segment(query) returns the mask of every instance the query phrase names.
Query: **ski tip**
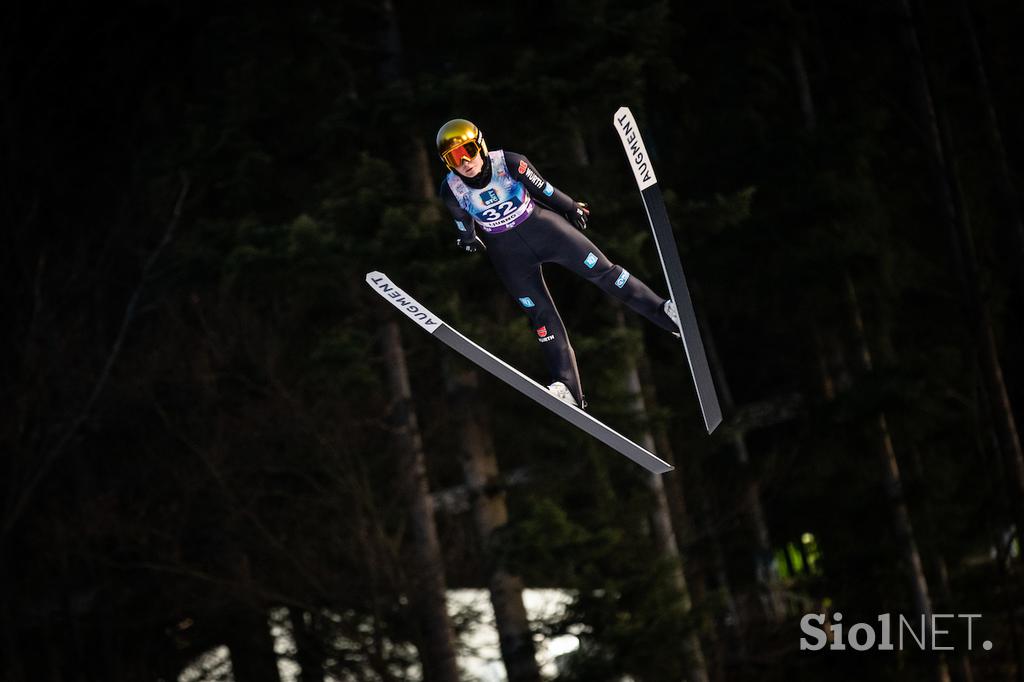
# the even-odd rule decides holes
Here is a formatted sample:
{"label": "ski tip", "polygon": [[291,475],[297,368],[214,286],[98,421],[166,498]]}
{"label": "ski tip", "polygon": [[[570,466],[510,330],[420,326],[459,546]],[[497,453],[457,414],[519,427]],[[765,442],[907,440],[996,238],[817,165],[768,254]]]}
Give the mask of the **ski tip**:
{"label": "ski tip", "polygon": [[613,115],[613,123],[617,122],[620,117],[625,115],[631,117],[631,113],[629,107],[621,106]]}
{"label": "ski tip", "polygon": [[378,279],[381,277],[386,277],[384,274],[378,271],[372,271],[367,273],[364,280],[368,283],[371,283],[373,279]]}

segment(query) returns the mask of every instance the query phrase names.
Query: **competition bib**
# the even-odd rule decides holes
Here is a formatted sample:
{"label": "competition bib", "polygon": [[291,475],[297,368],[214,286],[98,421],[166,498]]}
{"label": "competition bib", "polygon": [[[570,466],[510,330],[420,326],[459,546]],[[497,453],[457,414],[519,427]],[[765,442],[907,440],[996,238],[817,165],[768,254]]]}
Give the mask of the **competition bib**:
{"label": "competition bib", "polygon": [[491,183],[480,189],[471,188],[454,172],[449,173],[447,179],[449,186],[461,207],[469,213],[485,232],[492,234],[501,233],[516,227],[532,215],[535,205],[522,183],[512,178],[508,170],[503,151],[497,150],[489,153],[492,170]]}

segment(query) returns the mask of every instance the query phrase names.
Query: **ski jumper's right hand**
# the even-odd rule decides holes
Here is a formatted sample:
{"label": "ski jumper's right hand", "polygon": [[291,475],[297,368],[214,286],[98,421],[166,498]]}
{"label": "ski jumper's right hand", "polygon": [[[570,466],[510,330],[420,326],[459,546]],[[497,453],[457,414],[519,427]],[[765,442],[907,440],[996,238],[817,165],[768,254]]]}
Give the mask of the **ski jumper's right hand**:
{"label": "ski jumper's right hand", "polygon": [[457,246],[462,249],[470,253],[482,252],[486,251],[486,247],[479,237],[474,234],[473,236],[464,239],[460,237],[457,240]]}

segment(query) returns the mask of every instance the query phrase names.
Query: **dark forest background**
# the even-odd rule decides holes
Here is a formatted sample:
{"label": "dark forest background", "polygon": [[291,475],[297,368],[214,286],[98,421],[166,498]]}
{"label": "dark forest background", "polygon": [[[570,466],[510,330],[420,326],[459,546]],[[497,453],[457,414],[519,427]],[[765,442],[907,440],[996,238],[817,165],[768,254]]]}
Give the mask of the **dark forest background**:
{"label": "dark forest background", "polygon": [[[473,615],[445,613],[445,588],[489,589],[510,680],[538,680],[535,639],[572,631],[581,647],[558,662],[561,680],[1022,680],[1021,543],[1024,465],[1018,430],[1024,396],[1024,297],[1022,4],[1008,0],[834,0],[452,4],[376,2],[54,4],[13,1],[0,10],[1,341],[0,677],[5,680],[173,680],[201,652],[226,644],[237,682],[279,679],[267,618],[287,620],[302,681],[345,680],[456,679],[454,635]],[[433,196],[444,171],[432,148],[436,128],[453,116],[477,121],[492,147],[525,153],[556,186],[593,207],[590,235],[609,255],[661,291],[665,290],[641,202],[610,118],[619,106],[631,106],[645,135],[676,231],[727,417],[721,429],[706,436],[679,343],[557,268],[547,276],[576,348],[592,413],[674,461],[678,470],[657,480],[472,366],[399,316],[362,282],[366,271],[382,270],[459,330],[541,380],[540,355],[527,324],[483,257],[456,250],[454,228]],[[884,614],[981,613],[969,653],[962,620],[951,623],[952,653],[799,651],[800,616],[813,611],[848,625]],[[526,622],[521,591],[538,587],[566,589],[573,599],[563,618]]]}

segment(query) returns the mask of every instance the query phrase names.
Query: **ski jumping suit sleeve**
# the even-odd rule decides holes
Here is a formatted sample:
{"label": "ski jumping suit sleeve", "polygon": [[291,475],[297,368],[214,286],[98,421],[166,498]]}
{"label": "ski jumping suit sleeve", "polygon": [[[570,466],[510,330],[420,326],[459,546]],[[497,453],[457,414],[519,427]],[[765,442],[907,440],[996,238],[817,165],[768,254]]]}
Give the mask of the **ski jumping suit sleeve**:
{"label": "ski jumping suit sleeve", "polygon": [[471,215],[461,206],[451,190],[447,181],[442,183],[440,191],[440,197],[442,201],[451,214],[455,223],[460,243],[472,241],[476,235],[475,224]]}
{"label": "ski jumping suit sleeve", "polygon": [[[579,402],[583,406],[583,394],[575,356],[562,321],[544,280],[541,266],[545,263],[556,263],[582,277],[666,330],[676,332],[677,326],[661,309],[666,299],[657,295],[645,284],[605,256],[597,246],[563,217],[562,213],[573,209],[575,201],[545,180],[524,156],[499,150],[490,153],[495,175],[488,186],[474,192],[455,180],[462,203],[450,187],[443,187],[442,196],[457,223],[461,221],[469,230],[473,230],[473,216],[478,215],[479,236],[488,248],[487,253],[505,287],[528,316],[553,381],[563,381]],[[521,197],[518,205],[524,206],[535,198],[536,202],[529,213],[524,207],[522,222],[488,229],[485,223],[490,214],[483,207],[502,182],[506,183],[505,193],[499,196]],[[540,202],[550,206],[552,210],[543,209]],[[467,208],[480,211],[471,214]]]}
{"label": "ski jumping suit sleeve", "polygon": [[550,182],[546,182],[525,156],[511,152],[505,151],[504,153],[507,165],[512,176],[521,182],[532,196],[541,203],[546,205],[558,213],[564,214],[575,209],[575,202],[567,195],[553,186]]}

